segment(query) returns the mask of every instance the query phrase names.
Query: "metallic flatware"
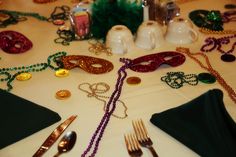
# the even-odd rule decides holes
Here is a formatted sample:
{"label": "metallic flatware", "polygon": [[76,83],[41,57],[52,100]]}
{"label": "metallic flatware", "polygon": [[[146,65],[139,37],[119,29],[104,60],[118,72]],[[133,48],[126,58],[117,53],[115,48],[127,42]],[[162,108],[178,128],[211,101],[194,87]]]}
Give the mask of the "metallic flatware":
{"label": "metallic flatware", "polygon": [[153,143],[150,137],[149,136],[144,124],[142,120],[140,119],[141,120],[134,121],[132,122],[135,133],[140,144],[140,145],[149,149],[153,156],[154,157],[158,157],[158,156],[154,148],[152,147]]}
{"label": "metallic flatware", "polygon": [[58,145],[58,150],[57,154],[54,155],[54,157],[57,157],[63,153],[67,152],[71,150],[75,144],[77,137],[76,132],[72,131],[68,132],[63,136]]}
{"label": "metallic flatware", "polygon": [[78,115],[73,115],[70,117],[58,126],[48,137],[36,152],[33,156],[34,157],[40,157],[53,145],[60,136],[65,130],[73,121],[77,116]]}
{"label": "metallic flatware", "polygon": [[142,155],[143,154],[139,144],[135,135],[136,134],[130,134],[132,133],[124,135],[124,137],[127,149],[128,152],[131,157],[141,157]]}

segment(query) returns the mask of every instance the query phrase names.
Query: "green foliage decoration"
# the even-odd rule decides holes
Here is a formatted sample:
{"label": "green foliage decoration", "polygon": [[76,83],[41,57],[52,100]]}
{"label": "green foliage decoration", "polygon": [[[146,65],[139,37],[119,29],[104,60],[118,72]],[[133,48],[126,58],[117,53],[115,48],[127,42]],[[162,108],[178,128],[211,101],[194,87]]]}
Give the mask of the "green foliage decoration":
{"label": "green foliage decoration", "polygon": [[94,38],[98,39],[102,39],[105,40],[106,35],[109,30],[112,26],[117,25],[124,25],[130,29],[133,34],[137,31],[139,25],[142,23],[143,19],[143,12],[141,3],[134,2],[130,2],[129,0],[97,0],[92,4],[91,9],[92,13],[91,17],[92,21],[91,32]]}

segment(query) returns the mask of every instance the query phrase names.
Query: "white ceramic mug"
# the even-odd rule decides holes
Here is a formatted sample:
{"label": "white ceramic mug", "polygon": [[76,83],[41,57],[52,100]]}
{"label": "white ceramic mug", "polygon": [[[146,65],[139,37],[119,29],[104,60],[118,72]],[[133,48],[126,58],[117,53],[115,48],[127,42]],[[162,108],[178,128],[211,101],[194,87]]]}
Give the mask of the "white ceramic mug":
{"label": "white ceramic mug", "polygon": [[167,30],[165,36],[165,40],[171,43],[178,44],[188,44],[196,41],[198,37],[198,35],[196,31],[192,28],[192,26],[191,22],[185,19],[181,18],[177,18],[177,19],[170,21],[167,26]]}
{"label": "white ceramic mug", "polygon": [[153,21],[145,21],[140,25],[138,29],[137,34],[135,41],[136,46],[145,49],[153,49],[160,46],[164,42],[164,38],[162,29],[160,25],[157,22]]}
{"label": "white ceramic mug", "polygon": [[123,54],[128,52],[129,51],[130,51],[134,44],[133,36],[131,32],[126,26],[122,25],[114,25],[108,32],[106,38],[106,46],[112,49],[112,53],[119,54]]}

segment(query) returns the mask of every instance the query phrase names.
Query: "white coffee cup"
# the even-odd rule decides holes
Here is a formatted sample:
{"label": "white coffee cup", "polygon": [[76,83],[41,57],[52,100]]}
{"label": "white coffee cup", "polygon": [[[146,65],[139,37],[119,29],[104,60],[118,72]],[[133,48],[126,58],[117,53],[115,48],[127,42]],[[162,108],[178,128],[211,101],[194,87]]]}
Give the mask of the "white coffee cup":
{"label": "white coffee cup", "polygon": [[165,36],[165,40],[171,43],[178,44],[187,44],[195,42],[197,40],[198,36],[197,32],[192,28],[192,26],[191,22],[185,19],[181,18],[177,18],[177,19],[170,21],[167,26],[167,30]]}
{"label": "white coffee cup", "polygon": [[138,29],[137,34],[135,41],[136,46],[145,49],[153,49],[162,45],[164,41],[164,38],[162,29],[160,25],[155,21],[154,21],[148,20],[150,21],[146,21],[141,24]]}
{"label": "white coffee cup", "polygon": [[112,52],[112,53],[117,54],[123,54],[129,52],[134,45],[134,43],[133,36],[131,32],[126,26],[122,25],[114,25],[108,32],[106,38],[106,42],[105,42],[107,47],[111,48]]}

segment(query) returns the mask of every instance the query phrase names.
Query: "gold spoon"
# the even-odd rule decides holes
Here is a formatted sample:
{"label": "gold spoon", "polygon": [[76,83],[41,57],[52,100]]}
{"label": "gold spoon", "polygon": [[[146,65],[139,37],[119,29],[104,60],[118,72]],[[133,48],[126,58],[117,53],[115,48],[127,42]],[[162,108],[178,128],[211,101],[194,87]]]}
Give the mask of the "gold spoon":
{"label": "gold spoon", "polygon": [[76,141],[77,136],[76,133],[77,132],[71,131],[69,132],[68,132],[63,136],[58,145],[58,150],[57,154],[54,155],[54,157],[57,157],[63,153],[70,151],[73,147]]}

